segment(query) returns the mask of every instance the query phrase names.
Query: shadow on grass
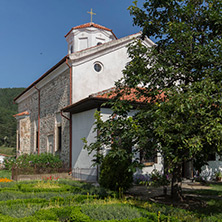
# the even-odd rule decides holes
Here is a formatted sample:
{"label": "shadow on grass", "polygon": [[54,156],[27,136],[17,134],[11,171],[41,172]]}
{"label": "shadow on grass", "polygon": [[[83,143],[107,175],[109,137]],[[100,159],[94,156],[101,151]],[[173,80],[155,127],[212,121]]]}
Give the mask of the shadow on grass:
{"label": "shadow on grass", "polygon": [[193,209],[192,211],[198,214],[200,214],[208,216],[221,214],[221,218],[222,216],[222,210],[221,212],[222,206],[222,200],[214,199],[206,199],[202,198],[202,200],[206,202],[206,206],[204,207]]}
{"label": "shadow on grass", "polygon": [[216,214],[221,214],[221,218],[222,216],[222,183],[215,183],[217,182],[208,184],[209,185],[209,189],[205,189],[187,190],[183,192],[183,193],[187,195],[191,194],[193,195],[197,195],[196,199],[198,199],[205,204],[204,205],[203,207],[197,207],[192,209],[192,211],[198,214],[200,214],[208,216]]}
{"label": "shadow on grass", "polygon": [[209,187],[209,189],[186,189],[184,192],[184,194],[193,194],[207,196],[216,196],[214,197],[222,195],[222,183],[220,182],[214,182],[216,183],[205,184],[203,185],[208,185]]}

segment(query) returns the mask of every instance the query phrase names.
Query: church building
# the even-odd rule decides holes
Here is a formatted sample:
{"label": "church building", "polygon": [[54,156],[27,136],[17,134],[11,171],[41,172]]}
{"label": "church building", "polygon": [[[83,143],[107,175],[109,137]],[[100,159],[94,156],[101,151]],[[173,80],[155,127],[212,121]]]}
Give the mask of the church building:
{"label": "church building", "polygon": [[[140,33],[134,34],[118,39],[112,30],[103,26],[91,22],[74,27],[65,35],[66,40],[68,44],[68,54],[21,93],[14,100],[18,105],[18,114],[14,115],[17,120],[17,155],[35,153],[40,153],[47,152],[59,155],[67,168],[69,168],[75,178],[94,181],[98,179],[98,169],[92,166],[92,155],[88,155],[88,151],[83,149],[84,145],[81,138],[86,138],[89,143],[95,141],[97,133],[93,131],[95,121],[94,114],[98,109],[105,121],[111,113],[111,108],[100,106],[109,99],[109,92],[113,89],[115,81],[119,80],[123,76],[122,71],[129,60],[127,52],[127,47],[134,39],[139,37]],[[213,159],[209,161],[209,165],[203,166],[203,175],[207,179],[211,179],[216,169],[222,170],[222,158],[216,155]],[[158,153],[155,158],[144,163],[143,173],[150,173],[153,169],[162,170],[163,165],[161,156]],[[155,45],[150,39],[146,38],[142,42],[148,47]]]}
{"label": "church building", "polygon": [[[74,27],[65,35],[66,40],[68,44],[68,54],[63,58],[54,66],[28,87],[19,95],[14,100],[18,105],[18,112],[15,116],[17,120],[17,155],[35,153],[49,152],[59,154],[66,166],[72,170],[74,176],[80,179],[95,180],[98,175],[97,169],[92,167],[92,158],[83,147],[82,137],[84,137],[90,142],[95,141],[96,132],[93,132],[94,114],[96,110],[100,110],[104,120],[111,114],[110,108],[100,107],[107,99],[102,95],[114,87],[114,83],[122,77],[122,71],[129,60],[127,52],[127,45],[140,35],[140,33],[135,34],[118,39],[112,30],[103,26],[91,22]],[[155,161],[149,166],[150,172],[155,168],[162,168],[160,157],[157,157]],[[154,44],[150,39],[146,38],[143,43],[149,48]]]}

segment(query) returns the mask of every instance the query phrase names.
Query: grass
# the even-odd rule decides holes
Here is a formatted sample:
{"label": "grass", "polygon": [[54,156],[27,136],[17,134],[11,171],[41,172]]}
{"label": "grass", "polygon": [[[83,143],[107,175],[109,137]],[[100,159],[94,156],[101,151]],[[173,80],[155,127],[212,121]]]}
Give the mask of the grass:
{"label": "grass", "polygon": [[[210,184],[211,189],[206,191],[200,190],[194,192],[202,192],[201,200],[205,202],[205,206],[200,207],[198,206],[192,210],[181,209],[170,205],[160,204],[147,201],[142,201],[131,198],[130,197],[121,199],[114,198],[110,196],[111,193],[101,188],[84,183],[70,180],[49,181],[51,182],[29,181],[5,183],[0,183],[0,221],[18,221],[20,218],[29,217],[29,221],[41,221],[47,218],[52,221],[59,221],[56,219],[52,219],[53,214],[55,218],[61,218],[61,221],[69,221],[69,216],[77,219],[72,221],[82,221],[77,218],[78,214],[80,218],[84,216],[87,222],[93,218],[97,220],[117,219],[119,220],[128,218],[129,220],[133,219],[134,220],[139,217],[155,218],[159,215],[166,218],[145,221],[169,221],[183,221],[202,222],[215,221],[222,221],[222,216],[221,212],[222,206],[222,201],[219,196],[215,194],[222,192],[222,184]],[[61,191],[55,192],[55,188],[50,186],[53,184],[60,187]],[[47,187],[42,188],[38,185],[47,185]],[[214,198],[208,198],[212,193]],[[10,220],[6,220],[6,217],[10,217]]]}
{"label": "grass", "polygon": [[14,148],[8,147],[0,146],[0,154],[4,154],[7,155],[12,156],[16,155],[16,149]]}
{"label": "grass", "polygon": [[204,189],[188,191],[184,192],[184,193],[188,194],[197,195],[198,199],[202,201],[206,205],[203,207],[195,207],[197,208],[193,210],[193,212],[198,214],[208,216],[215,215],[220,218],[222,218],[222,210],[221,212],[222,206],[222,183],[209,183],[209,189]]}
{"label": "grass", "polygon": [[0,170],[0,178],[6,178],[11,179],[11,171],[7,170]]}
{"label": "grass", "polygon": [[185,191],[184,193],[189,194],[193,194],[207,196],[221,196],[222,194],[222,183],[210,183],[209,185],[209,189],[198,189],[200,190],[196,189],[198,190]]}

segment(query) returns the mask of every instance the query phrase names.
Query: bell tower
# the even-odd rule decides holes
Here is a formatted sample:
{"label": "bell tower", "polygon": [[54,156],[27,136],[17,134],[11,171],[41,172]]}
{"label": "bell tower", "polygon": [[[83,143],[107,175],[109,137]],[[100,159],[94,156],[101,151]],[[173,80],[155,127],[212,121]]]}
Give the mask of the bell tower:
{"label": "bell tower", "polygon": [[112,30],[100,25],[91,22],[85,24],[74,27],[65,35],[66,40],[68,44],[68,54],[72,54],[72,53],[86,49],[98,45],[117,39],[115,35],[112,31]]}

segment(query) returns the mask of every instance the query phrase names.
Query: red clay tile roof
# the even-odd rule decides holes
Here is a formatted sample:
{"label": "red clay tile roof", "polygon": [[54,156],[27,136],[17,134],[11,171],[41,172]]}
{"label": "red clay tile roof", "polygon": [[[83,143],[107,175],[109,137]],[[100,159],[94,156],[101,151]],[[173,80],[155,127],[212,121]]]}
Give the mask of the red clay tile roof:
{"label": "red clay tile roof", "polygon": [[72,30],[84,28],[91,27],[93,27],[101,29],[108,31],[109,31],[113,34],[116,39],[117,39],[117,38],[114,33],[113,33],[111,29],[107,28],[104,26],[102,26],[98,24],[96,24],[92,22],[93,23],[88,23],[73,27],[65,36],[66,38]]}
{"label": "red clay tile roof", "polygon": [[[97,108],[101,106],[101,104],[105,103],[111,99],[114,99],[117,94],[116,89],[115,87],[96,93],[92,94],[85,98],[63,108],[61,111],[64,112],[76,113],[95,108]],[[141,105],[142,106],[146,104],[147,103],[151,103],[151,98],[144,96],[137,97],[137,91],[138,89],[130,89],[132,90],[128,90],[127,94],[126,94],[119,98],[122,100],[126,100],[130,102],[131,102],[135,109],[137,109],[136,107]],[[163,100],[167,96],[162,92],[160,92],[156,97],[156,99],[160,99]],[[138,90],[143,90],[143,88],[138,88],[140,89]],[[107,103],[106,106],[110,106]]]}
{"label": "red clay tile roof", "polygon": [[[148,98],[144,96],[137,96],[138,94],[138,90],[136,89],[129,89],[126,94],[123,94],[120,99],[122,100],[133,101],[141,103],[151,102],[151,98]],[[117,92],[115,90],[116,88],[114,87],[109,89],[90,95],[89,97],[105,99],[112,99],[116,97],[117,96]],[[156,96],[156,99],[163,99],[165,96],[163,92]],[[139,89],[142,90],[142,88]]]}
{"label": "red clay tile roof", "polygon": [[12,116],[15,117],[20,116],[29,115],[29,112],[25,111],[14,115]]}

